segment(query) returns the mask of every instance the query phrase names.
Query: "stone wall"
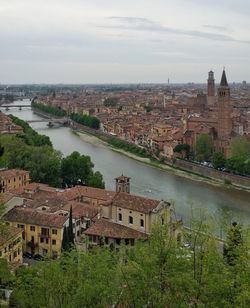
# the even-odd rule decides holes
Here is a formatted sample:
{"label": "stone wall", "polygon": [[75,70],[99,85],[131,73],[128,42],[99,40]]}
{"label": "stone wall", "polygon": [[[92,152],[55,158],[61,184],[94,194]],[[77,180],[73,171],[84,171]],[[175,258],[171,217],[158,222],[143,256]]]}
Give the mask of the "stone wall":
{"label": "stone wall", "polygon": [[204,166],[190,162],[183,160],[177,159],[174,165],[185,170],[193,172],[201,175],[204,176],[217,179],[222,181],[227,180],[231,182],[233,184],[243,186],[247,188],[250,188],[250,177],[248,177],[240,176],[225,172],[219,171],[215,169]]}

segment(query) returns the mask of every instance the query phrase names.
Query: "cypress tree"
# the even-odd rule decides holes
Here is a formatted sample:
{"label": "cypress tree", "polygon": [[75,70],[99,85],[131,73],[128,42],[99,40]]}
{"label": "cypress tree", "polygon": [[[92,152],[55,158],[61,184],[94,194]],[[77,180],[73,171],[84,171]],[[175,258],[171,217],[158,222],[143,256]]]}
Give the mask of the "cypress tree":
{"label": "cypress tree", "polygon": [[68,233],[68,229],[65,225],[64,227],[63,234],[62,244],[62,248],[65,252],[66,251],[69,249],[69,242]]}
{"label": "cypress tree", "polygon": [[68,235],[68,239],[69,245],[74,245],[74,240],[73,225],[72,211],[72,207],[71,205],[69,219]]}

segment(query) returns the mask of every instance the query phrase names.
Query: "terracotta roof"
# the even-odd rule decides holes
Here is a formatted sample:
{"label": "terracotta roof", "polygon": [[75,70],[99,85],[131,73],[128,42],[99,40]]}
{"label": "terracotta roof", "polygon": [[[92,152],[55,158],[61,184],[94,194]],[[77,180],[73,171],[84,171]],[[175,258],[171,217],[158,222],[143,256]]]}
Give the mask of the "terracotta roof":
{"label": "terracotta roof", "polygon": [[83,234],[90,235],[102,236],[111,238],[128,239],[135,239],[141,237],[146,237],[146,234],[132,229],[128,227],[115,223],[109,221],[105,219],[98,219],[95,223],[90,226]]}
{"label": "terracotta roof", "polygon": [[45,212],[41,212],[29,208],[25,208],[17,207],[10,210],[5,216],[4,214],[4,219],[7,221],[20,223],[27,224],[37,225],[41,226],[50,227],[61,228],[66,221],[67,221],[68,217],[63,216],[54,214],[52,214]]}
{"label": "terracotta roof", "polygon": [[17,176],[26,175],[30,172],[28,171],[16,169],[7,169],[5,170],[0,170],[0,177],[2,177],[6,179],[11,178]]}
{"label": "terracotta roof", "polygon": [[87,197],[92,199],[96,199],[104,201],[108,201],[112,200],[116,193],[115,192],[102,189],[84,186],[77,186],[69,189],[67,189],[63,192],[59,192],[58,195],[58,196],[62,197],[67,200],[73,200],[77,198],[78,197]]}
{"label": "terracotta roof", "polygon": [[14,227],[7,227],[7,229],[1,232],[0,235],[0,245],[2,245],[8,241],[12,238],[17,236],[19,233],[21,236],[22,231],[21,229]]}
{"label": "terracotta roof", "polygon": [[91,218],[95,217],[98,213],[99,211],[97,206],[92,205],[88,203],[84,203],[80,202],[71,201],[62,207],[62,209],[69,212],[72,205],[72,212],[73,218],[87,217]]}
{"label": "terracotta roof", "polygon": [[149,213],[154,209],[157,207],[160,202],[161,201],[146,198],[139,196],[131,195],[126,193],[120,192],[118,193],[117,193],[113,200],[112,204],[117,207],[124,208],[148,214]]}

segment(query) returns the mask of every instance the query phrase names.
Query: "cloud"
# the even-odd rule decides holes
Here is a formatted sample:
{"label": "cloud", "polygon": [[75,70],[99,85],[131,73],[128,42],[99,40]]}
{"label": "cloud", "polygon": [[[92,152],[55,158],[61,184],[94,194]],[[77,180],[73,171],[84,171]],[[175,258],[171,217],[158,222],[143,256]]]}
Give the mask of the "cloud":
{"label": "cloud", "polygon": [[[130,30],[137,31],[148,31],[162,33],[167,33],[185,36],[196,37],[217,41],[232,42],[237,42],[250,44],[250,40],[238,40],[228,35],[219,33],[209,32],[194,30],[181,29],[170,27],[165,26],[159,23],[147,18],[134,17],[120,16],[111,16],[106,19],[112,23],[110,24],[99,25],[97,26],[103,28],[118,29]],[[211,26],[207,26],[215,28],[217,26]]]}
{"label": "cloud", "polygon": [[224,26],[212,25],[202,25],[202,27],[218,31],[226,31],[226,32],[230,30],[228,28]]}

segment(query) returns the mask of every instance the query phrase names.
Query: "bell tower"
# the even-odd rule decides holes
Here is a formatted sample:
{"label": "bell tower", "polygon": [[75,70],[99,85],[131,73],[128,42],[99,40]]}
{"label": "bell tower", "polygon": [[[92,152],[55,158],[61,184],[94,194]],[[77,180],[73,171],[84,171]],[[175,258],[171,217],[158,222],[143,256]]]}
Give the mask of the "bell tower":
{"label": "bell tower", "polygon": [[230,99],[230,88],[228,84],[225,69],[223,71],[221,80],[220,85],[218,89],[218,134],[219,150],[227,156],[228,156],[229,146],[229,141],[231,136],[232,128],[231,110]]}
{"label": "bell tower", "polygon": [[214,73],[212,70],[208,73],[207,88],[207,101],[209,106],[213,106],[215,103],[215,84]]}
{"label": "bell tower", "polygon": [[129,194],[130,192],[130,177],[127,177],[122,175],[120,176],[115,179],[116,181],[116,192],[124,192]]}

